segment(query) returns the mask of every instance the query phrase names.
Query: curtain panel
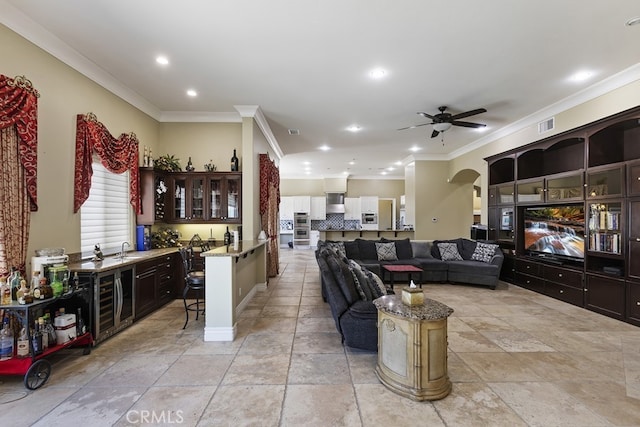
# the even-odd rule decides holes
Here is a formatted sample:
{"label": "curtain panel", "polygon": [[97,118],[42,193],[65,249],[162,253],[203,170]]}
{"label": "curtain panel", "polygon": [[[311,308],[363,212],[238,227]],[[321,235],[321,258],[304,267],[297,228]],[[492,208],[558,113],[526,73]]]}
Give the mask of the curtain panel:
{"label": "curtain panel", "polygon": [[18,146],[19,160],[24,173],[24,183],[29,197],[30,211],[38,211],[37,200],[37,99],[39,95],[38,91],[34,89],[31,82],[22,75],[12,79],[0,74],[0,130],[14,125],[18,136]]}
{"label": "curtain panel", "polygon": [[138,170],[139,160],[138,139],[134,133],[122,134],[115,139],[93,113],[88,113],[87,115],[77,114],[76,144],[74,186],[74,213],[78,212],[83,203],[88,199],[93,172],[92,165],[92,157],[94,152],[98,155],[105,168],[113,173],[120,174],[130,170],[130,202],[136,214],[141,214],[141,209],[139,199],[139,175]]}
{"label": "curtain panel", "polygon": [[277,238],[278,238],[279,222],[278,213],[280,201],[280,194],[279,185],[280,183],[279,170],[273,161],[269,159],[268,154],[259,154],[260,180],[260,204],[259,208],[261,216],[261,222],[262,228],[268,236],[267,249],[267,272],[269,277],[275,277],[279,272],[279,248]]}

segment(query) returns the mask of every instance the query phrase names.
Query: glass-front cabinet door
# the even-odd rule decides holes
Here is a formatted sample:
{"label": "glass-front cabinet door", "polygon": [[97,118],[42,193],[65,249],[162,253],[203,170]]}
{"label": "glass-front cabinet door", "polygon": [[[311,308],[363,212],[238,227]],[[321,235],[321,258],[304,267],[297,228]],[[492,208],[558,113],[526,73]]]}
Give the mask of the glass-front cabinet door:
{"label": "glass-front cabinet door", "polygon": [[181,177],[176,176],[170,181],[170,185],[172,185],[171,191],[173,192],[172,215],[171,219],[176,220],[187,220],[187,181],[185,177]]}
{"label": "glass-front cabinet door", "polygon": [[240,220],[240,192],[241,182],[240,177],[227,177],[227,201],[227,218],[225,219],[232,220]]}
{"label": "glass-front cabinet door", "polygon": [[548,178],[546,181],[546,197],[548,202],[563,201],[574,200],[578,201],[583,199],[583,185],[582,174],[577,174],[552,178]]}
{"label": "glass-front cabinet door", "polygon": [[192,220],[205,220],[205,213],[204,201],[205,187],[204,189],[205,181],[203,178],[197,178],[193,177],[195,178],[191,178],[191,202],[190,211],[188,217]]}
{"label": "glass-front cabinet door", "polygon": [[590,202],[588,205],[589,251],[612,254],[621,254],[623,241],[621,232],[623,216],[622,217],[623,208],[621,202]]}
{"label": "glass-front cabinet door", "polygon": [[209,178],[209,199],[210,219],[214,221],[221,221],[234,223],[240,221],[241,217],[241,211],[240,207],[241,201],[241,174],[226,174],[219,176],[213,176]]}

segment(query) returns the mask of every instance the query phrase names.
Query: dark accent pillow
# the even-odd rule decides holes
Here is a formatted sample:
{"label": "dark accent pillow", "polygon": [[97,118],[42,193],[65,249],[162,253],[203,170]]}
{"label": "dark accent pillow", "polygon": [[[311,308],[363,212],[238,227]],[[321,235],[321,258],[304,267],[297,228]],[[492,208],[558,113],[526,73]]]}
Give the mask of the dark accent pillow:
{"label": "dark accent pillow", "polygon": [[415,242],[411,242],[413,257],[418,258],[433,258],[431,251],[431,247],[429,242],[419,242],[413,241]]}
{"label": "dark accent pillow", "polygon": [[393,240],[382,238],[381,241],[384,242],[394,242],[396,247],[397,259],[410,259],[414,257],[413,252],[412,246],[409,238],[398,240]]}
{"label": "dark accent pillow", "polygon": [[377,253],[375,243],[375,241],[368,240],[362,239],[356,239],[359,249],[360,255],[360,259],[367,260],[377,260]]}
{"label": "dark accent pillow", "polygon": [[398,260],[395,243],[391,242],[385,243],[379,242],[375,242],[376,249],[377,255],[377,259],[380,261],[393,261]]}
{"label": "dark accent pillow", "polygon": [[344,247],[346,254],[347,258],[352,259],[361,259],[359,247],[358,243],[354,241],[345,241],[344,243]]}
{"label": "dark accent pillow", "polygon": [[475,253],[477,243],[475,241],[467,239],[461,239],[458,248],[460,254],[464,260],[468,260],[472,259],[472,255]]}

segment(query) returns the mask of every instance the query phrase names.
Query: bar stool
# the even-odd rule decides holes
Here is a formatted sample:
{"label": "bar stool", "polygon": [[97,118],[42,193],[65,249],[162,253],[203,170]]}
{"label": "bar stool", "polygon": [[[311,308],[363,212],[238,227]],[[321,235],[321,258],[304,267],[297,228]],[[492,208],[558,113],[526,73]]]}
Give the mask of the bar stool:
{"label": "bar stool", "polygon": [[[205,275],[204,271],[199,271],[193,270],[193,248],[190,246],[184,248],[180,248],[179,251],[183,261],[184,272],[185,276],[184,279],[185,283],[183,293],[183,301],[185,309],[186,317],[185,323],[182,329],[185,329],[189,320],[189,311],[196,311],[196,320],[198,320],[201,311],[204,315],[205,305],[204,297],[205,285]],[[190,291],[194,291],[196,302],[187,304],[187,296]]]}

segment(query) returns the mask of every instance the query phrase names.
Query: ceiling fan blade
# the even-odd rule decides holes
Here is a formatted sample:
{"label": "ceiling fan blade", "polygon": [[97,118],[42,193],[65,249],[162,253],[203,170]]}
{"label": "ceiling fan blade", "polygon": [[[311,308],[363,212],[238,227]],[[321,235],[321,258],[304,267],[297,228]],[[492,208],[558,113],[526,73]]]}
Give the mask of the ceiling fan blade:
{"label": "ceiling fan blade", "polygon": [[411,129],[416,128],[422,126],[430,125],[433,123],[426,123],[422,124],[414,125],[398,129],[397,129],[398,131],[403,130]]}
{"label": "ceiling fan blade", "polygon": [[435,119],[434,116],[424,112],[418,112],[417,114],[429,119],[433,120]]}
{"label": "ceiling fan blade", "polygon": [[451,119],[454,120],[460,119],[472,116],[478,114],[486,112],[487,110],[483,108],[478,108],[480,109],[477,109],[458,114],[452,115]]}
{"label": "ceiling fan blade", "polygon": [[435,130],[434,129],[431,135],[431,138],[434,138],[438,136],[439,134],[439,132]]}
{"label": "ceiling fan blade", "polygon": [[455,121],[451,121],[452,125],[464,127],[473,128],[479,128],[487,126],[485,125],[487,124],[474,123],[461,121],[453,120]]}

